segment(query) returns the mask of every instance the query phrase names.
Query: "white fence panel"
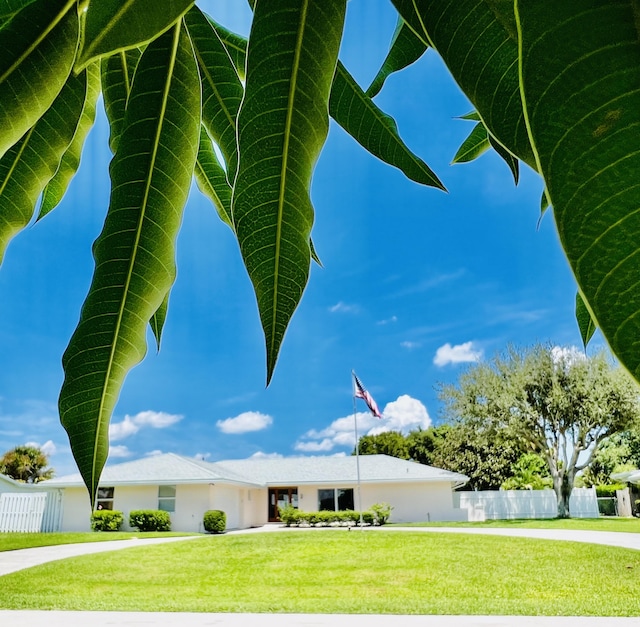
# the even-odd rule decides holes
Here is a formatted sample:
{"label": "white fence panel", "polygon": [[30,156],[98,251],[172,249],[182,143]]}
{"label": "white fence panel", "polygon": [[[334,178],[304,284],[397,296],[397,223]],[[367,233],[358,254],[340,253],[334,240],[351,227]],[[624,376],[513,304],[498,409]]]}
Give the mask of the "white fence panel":
{"label": "white fence panel", "polygon": [[4,493],[0,495],[0,532],[40,532],[42,528],[42,522],[47,500],[47,492],[39,493]]}
{"label": "white fence panel", "polygon": [[[531,518],[552,518],[557,516],[557,500],[553,490],[501,490],[499,491],[485,491],[463,492],[456,493],[456,502],[459,497],[459,507],[469,511],[469,520],[475,520]],[[570,512],[572,517],[581,518],[595,518],[599,516],[596,492],[591,488],[575,488],[572,493],[570,501]]]}

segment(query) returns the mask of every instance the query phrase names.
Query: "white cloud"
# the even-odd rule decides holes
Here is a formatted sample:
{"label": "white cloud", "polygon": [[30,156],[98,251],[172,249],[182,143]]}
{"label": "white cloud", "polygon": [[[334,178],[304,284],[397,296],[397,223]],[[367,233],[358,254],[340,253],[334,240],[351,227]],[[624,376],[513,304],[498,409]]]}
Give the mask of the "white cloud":
{"label": "white cloud", "polygon": [[129,451],[128,447],[124,445],[113,445],[115,446],[110,446],[109,457],[116,458],[124,458],[128,457],[132,455],[131,451]]}
{"label": "white cloud", "polygon": [[112,423],[109,428],[109,433],[110,441],[116,441],[124,439],[137,433],[142,427],[150,427],[160,429],[168,427],[178,422],[183,419],[183,415],[169,414],[165,412],[157,412],[148,410],[140,412],[134,416],[126,415],[123,421],[118,423]]}
{"label": "white cloud", "polygon": [[[359,435],[372,435],[387,431],[398,431],[406,433],[419,427],[425,429],[432,424],[427,410],[422,402],[408,395],[401,395],[394,401],[387,403],[383,411],[383,419],[377,419],[368,412],[357,412],[356,417]],[[337,447],[346,447],[352,449],[355,444],[354,415],[350,415],[335,420],[327,427],[323,429],[313,429],[306,432],[294,445],[295,450],[303,452],[328,452]]]}
{"label": "white cloud", "polygon": [[150,451],[145,454],[146,457],[151,457],[158,456],[163,454],[163,451],[159,449],[153,449],[155,450]]}
{"label": "white cloud", "polygon": [[238,416],[217,421],[216,424],[220,431],[227,434],[240,434],[248,432],[259,431],[268,427],[274,422],[271,416],[257,412],[250,411],[242,413]]}
{"label": "white cloud", "polygon": [[381,320],[376,323],[379,325],[384,325],[394,323],[398,320],[397,316],[394,315],[390,317],[391,318]]}
{"label": "white cloud", "polygon": [[407,349],[408,350],[412,350],[416,348],[420,347],[421,344],[417,342],[409,341],[404,341],[400,343],[402,347]]}
{"label": "white cloud", "polygon": [[473,342],[470,341],[465,343],[453,346],[449,342],[437,349],[433,362],[437,366],[442,367],[449,364],[455,364],[467,362],[477,362],[483,357],[483,351],[474,349]]}
{"label": "white cloud", "polygon": [[259,451],[250,456],[250,459],[282,459],[284,456],[278,453],[266,453]]}
{"label": "white cloud", "polygon": [[294,449],[301,452],[326,452],[332,450],[334,446],[334,442],[330,438],[326,438],[320,441],[300,441],[295,444]]}
{"label": "white cloud", "polygon": [[563,363],[569,366],[579,362],[585,361],[587,358],[584,351],[575,346],[566,347],[554,346],[551,350],[552,358],[555,364],[559,364]]}
{"label": "white cloud", "polygon": [[53,455],[57,452],[57,448],[52,440],[47,440],[44,444],[40,444],[37,442],[32,441],[25,444],[25,446],[39,448],[47,457],[51,457]]}
{"label": "white cloud", "polygon": [[358,309],[359,309],[357,305],[350,305],[341,301],[336,304],[330,307],[329,310],[332,313],[357,313]]}

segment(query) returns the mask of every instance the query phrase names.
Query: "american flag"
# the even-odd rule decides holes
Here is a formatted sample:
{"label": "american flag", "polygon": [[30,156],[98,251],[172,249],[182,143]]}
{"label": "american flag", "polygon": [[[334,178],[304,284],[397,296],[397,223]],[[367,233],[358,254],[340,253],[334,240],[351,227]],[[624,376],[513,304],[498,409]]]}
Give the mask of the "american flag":
{"label": "american flag", "polygon": [[373,415],[380,419],[383,417],[375,401],[368,391],[365,388],[354,372],[352,372],[354,380],[355,386],[355,390],[354,394],[356,398],[362,398]]}

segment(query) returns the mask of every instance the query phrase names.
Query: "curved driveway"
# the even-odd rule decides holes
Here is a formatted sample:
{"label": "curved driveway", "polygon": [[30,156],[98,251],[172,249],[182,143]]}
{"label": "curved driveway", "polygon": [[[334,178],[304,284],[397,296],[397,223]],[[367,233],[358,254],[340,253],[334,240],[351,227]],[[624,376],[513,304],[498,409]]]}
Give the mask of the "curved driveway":
{"label": "curved driveway", "polygon": [[[389,615],[272,614],[157,613],[127,612],[10,611],[0,609],[0,625],[10,627],[106,627],[110,626],[133,627],[253,627],[386,627],[390,625],[406,627],[631,627],[640,625],[639,618],[587,617],[469,616]],[[407,531],[429,533],[463,533],[535,538],[546,540],[572,541],[605,545],[640,550],[640,533],[534,529],[435,527],[394,527],[366,528],[367,532]],[[0,552],[0,576],[48,562],[83,555],[153,544],[190,540],[201,536],[125,540],[53,546]],[[232,534],[280,531],[282,527],[268,526],[264,528],[228,532]]]}

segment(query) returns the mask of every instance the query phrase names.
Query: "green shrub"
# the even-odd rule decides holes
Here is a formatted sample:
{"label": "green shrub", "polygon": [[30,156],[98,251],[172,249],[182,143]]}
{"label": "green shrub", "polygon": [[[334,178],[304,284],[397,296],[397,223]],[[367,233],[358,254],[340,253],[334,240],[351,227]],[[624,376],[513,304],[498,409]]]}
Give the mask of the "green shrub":
{"label": "green shrub", "polygon": [[124,520],[122,511],[113,510],[96,510],[91,516],[91,527],[93,531],[100,532],[113,532],[119,530]]}
{"label": "green shrub", "polygon": [[226,515],[224,511],[218,510],[209,510],[205,512],[203,521],[204,529],[210,533],[223,533],[226,528]]}
{"label": "green shrub", "polygon": [[137,528],[140,532],[159,531],[171,531],[171,520],[168,512],[160,510],[132,510],[129,516],[129,526]]}
{"label": "green shrub", "polygon": [[597,497],[616,497],[616,490],[622,490],[626,487],[625,484],[613,484],[611,485],[600,485],[596,486],[596,493]]}
{"label": "green shrub", "polygon": [[369,511],[373,513],[375,520],[376,524],[380,525],[384,525],[388,520],[393,509],[391,505],[385,502],[381,503],[377,503],[371,506]]}
{"label": "green shrub", "polygon": [[365,511],[363,512],[362,513],[362,520],[364,524],[373,525],[375,521],[375,517],[373,512],[371,511]]}
{"label": "green shrub", "polygon": [[289,504],[284,507],[279,507],[279,517],[281,521],[288,527],[299,522],[299,510],[298,510]]}

